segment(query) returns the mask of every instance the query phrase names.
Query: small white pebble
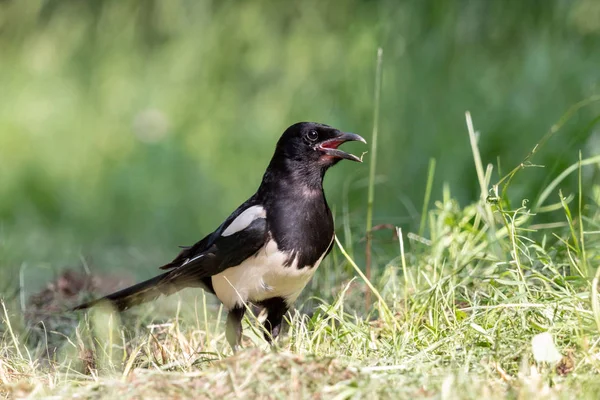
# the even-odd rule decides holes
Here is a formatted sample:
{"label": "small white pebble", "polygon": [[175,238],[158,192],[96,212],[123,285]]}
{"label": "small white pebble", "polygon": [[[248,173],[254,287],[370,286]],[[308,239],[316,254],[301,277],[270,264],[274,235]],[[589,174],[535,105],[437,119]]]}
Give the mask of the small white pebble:
{"label": "small white pebble", "polygon": [[556,363],[562,359],[562,355],[555,346],[553,338],[551,334],[547,332],[534,335],[531,342],[532,346],[533,356],[536,362],[541,362]]}

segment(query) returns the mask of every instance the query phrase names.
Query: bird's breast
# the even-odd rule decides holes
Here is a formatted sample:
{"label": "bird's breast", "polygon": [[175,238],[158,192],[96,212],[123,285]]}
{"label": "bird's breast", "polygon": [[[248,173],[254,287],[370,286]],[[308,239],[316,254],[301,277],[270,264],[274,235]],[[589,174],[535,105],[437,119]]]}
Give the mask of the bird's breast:
{"label": "bird's breast", "polygon": [[333,219],[323,195],[310,197],[298,193],[296,198],[288,196],[270,206],[266,215],[271,236],[276,242],[280,251],[296,255],[295,261],[298,268],[314,265],[330,247],[334,233]]}
{"label": "bird's breast", "polygon": [[301,267],[298,264],[299,256],[292,251],[282,251],[275,240],[271,239],[254,255],[237,266],[231,267],[212,277],[212,283],[216,295],[225,306],[230,309],[248,302],[258,302],[275,297],[281,297],[289,304],[293,303],[310,280],[322,260],[326,254],[325,250],[313,265]]}

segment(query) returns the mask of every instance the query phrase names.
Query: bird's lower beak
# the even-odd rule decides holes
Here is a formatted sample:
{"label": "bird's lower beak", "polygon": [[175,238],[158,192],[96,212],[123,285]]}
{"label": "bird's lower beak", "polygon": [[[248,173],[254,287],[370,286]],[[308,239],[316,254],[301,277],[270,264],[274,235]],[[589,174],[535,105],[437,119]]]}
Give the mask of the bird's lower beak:
{"label": "bird's lower beak", "polygon": [[362,162],[362,159],[352,154],[343,151],[338,149],[339,146],[344,143],[350,141],[358,141],[362,142],[366,144],[366,140],[357,134],[351,133],[342,132],[334,138],[324,141],[319,144],[319,149],[327,155],[335,158],[344,159],[350,160],[358,162]]}

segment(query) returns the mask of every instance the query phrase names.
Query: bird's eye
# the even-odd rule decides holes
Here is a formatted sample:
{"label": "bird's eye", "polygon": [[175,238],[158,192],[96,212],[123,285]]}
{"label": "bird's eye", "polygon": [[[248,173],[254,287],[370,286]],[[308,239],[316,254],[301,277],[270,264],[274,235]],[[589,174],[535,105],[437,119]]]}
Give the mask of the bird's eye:
{"label": "bird's eye", "polygon": [[306,135],[309,140],[314,142],[315,141],[318,139],[318,133],[316,131],[312,130],[306,134]]}

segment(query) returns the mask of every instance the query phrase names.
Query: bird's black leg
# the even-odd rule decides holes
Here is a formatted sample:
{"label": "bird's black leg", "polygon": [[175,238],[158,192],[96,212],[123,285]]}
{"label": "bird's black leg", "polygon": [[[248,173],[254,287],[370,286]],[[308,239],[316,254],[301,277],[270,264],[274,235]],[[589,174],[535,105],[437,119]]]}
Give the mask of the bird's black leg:
{"label": "bird's black leg", "polygon": [[283,317],[287,311],[288,307],[284,299],[279,297],[263,300],[260,305],[266,308],[268,315],[263,325],[266,330],[264,335],[266,340],[271,344],[278,336],[280,332]]}
{"label": "bird's black leg", "polygon": [[237,306],[229,311],[227,318],[226,329],[226,337],[228,341],[234,352],[236,352],[240,348],[242,336],[242,320],[245,312],[245,308],[242,304],[242,306]]}

